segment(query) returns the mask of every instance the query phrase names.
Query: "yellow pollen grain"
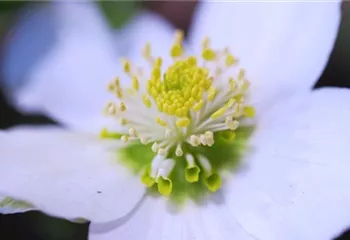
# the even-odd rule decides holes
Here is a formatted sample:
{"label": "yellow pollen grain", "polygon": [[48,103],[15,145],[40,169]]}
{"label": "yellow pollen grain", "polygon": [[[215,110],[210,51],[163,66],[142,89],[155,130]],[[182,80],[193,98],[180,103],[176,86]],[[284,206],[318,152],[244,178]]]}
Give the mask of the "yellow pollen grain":
{"label": "yellow pollen grain", "polygon": [[114,92],[116,88],[117,87],[113,84],[115,83],[109,83],[108,86],[108,91],[110,92]]}
{"label": "yellow pollen grain", "polygon": [[167,126],[167,123],[163,120],[158,117],[157,116],[156,121],[159,125],[164,127]]}
{"label": "yellow pollen grain", "polygon": [[210,44],[210,40],[209,37],[205,37],[202,43],[202,48],[204,49],[208,48]]}
{"label": "yellow pollen grain", "polygon": [[143,56],[147,59],[150,59],[151,57],[151,45],[152,44],[148,43],[144,46],[143,52]]}
{"label": "yellow pollen grain", "polygon": [[213,50],[209,48],[205,48],[204,50],[203,48],[202,54],[202,58],[206,60],[207,61],[212,61],[216,59],[216,54]]}
{"label": "yellow pollen grain", "polygon": [[152,104],[151,105],[151,101],[145,93],[142,97],[143,102],[146,107],[149,108],[150,108]]}
{"label": "yellow pollen grain", "polygon": [[129,140],[129,136],[125,135],[124,134],[121,138],[121,140],[125,143]]}
{"label": "yellow pollen grain", "polygon": [[216,119],[221,117],[222,116],[223,116],[227,109],[227,107],[223,106],[225,107],[222,107],[212,114],[211,117],[212,119]]}
{"label": "yellow pollen grain", "polygon": [[229,79],[229,86],[231,91],[234,91],[236,87],[236,83],[234,79],[231,77]]}
{"label": "yellow pollen grain", "polygon": [[161,59],[163,58],[158,57],[156,60],[154,65],[156,66],[154,67],[161,68],[163,60]]}
{"label": "yellow pollen grain", "polygon": [[191,66],[195,66],[197,64],[197,60],[196,57],[192,56],[188,58],[188,62],[190,65]]}
{"label": "yellow pollen grain", "polygon": [[242,86],[241,85],[241,90],[242,92],[246,91],[249,87],[250,86],[250,82],[248,80],[244,80]]}
{"label": "yellow pollen grain", "polygon": [[139,82],[137,77],[135,75],[132,79],[132,88],[137,91],[139,90]]}
{"label": "yellow pollen grain", "polygon": [[116,87],[120,87],[120,80],[117,76],[114,80],[114,83]]}
{"label": "yellow pollen grain", "polygon": [[178,57],[182,55],[184,50],[183,49],[182,45],[179,43],[175,43],[172,47],[170,52],[170,56],[173,57]]}
{"label": "yellow pollen grain", "polygon": [[161,70],[160,67],[156,66],[157,67],[154,67],[152,71],[152,75],[153,79],[159,79],[161,74]]}
{"label": "yellow pollen grain", "polygon": [[245,106],[243,110],[244,117],[245,116],[249,118],[253,118],[255,115],[255,111],[254,107],[250,106]]}
{"label": "yellow pollen grain", "polygon": [[131,65],[130,61],[129,61],[125,59],[122,60],[123,66],[123,71],[126,73],[130,73],[131,71]]}
{"label": "yellow pollen grain", "polygon": [[193,106],[193,107],[194,112],[198,112],[201,108],[202,109],[204,103],[203,100],[201,100]]}
{"label": "yellow pollen grain", "polygon": [[117,85],[115,92],[116,97],[119,99],[121,99],[123,96],[123,92],[120,86],[119,88]]}
{"label": "yellow pollen grain", "polygon": [[225,63],[226,67],[229,67],[234,65],[237,61],[231,54],[229,54],[226,56]]}
{"label": "yellow pollen grain", "polygon": [[239,71],[238,75],[237,79],[238,77],[238,80],[242,80],[245,76],[245,70],[241,68]]}
{"label": "yellow pollen grain", "polygon": [[126,112],[126,108],[127,109],[125,104],[122,102],[121,102],[119,106],[120,111],[124,112],[125,110]]}
{"label": "yellow pollen grain", "polygon": [[126,119],[125,118],[121,118],[120,120],[120,124],[123,126],[124,126],[128,123]]}
{"label": "yellow pollen grain", "polygon": [[234,107],[232,106],[236,103],[236,99],[234,98],[232,98],[228,100],[226,104],[226,107],[229,108]]}
{"label": "yellow pollen grain", "polygon": [[216,94],[216,89],[213,87],[209,89],[208,96],[208,101],[211,101],[215,98]]}
{"label": "yellow pollen grain", "polygon": [[187,127],[191,122],[189,118],[181,118],[180,120],[179,118],[176,122],[176,125],[179,127]]}

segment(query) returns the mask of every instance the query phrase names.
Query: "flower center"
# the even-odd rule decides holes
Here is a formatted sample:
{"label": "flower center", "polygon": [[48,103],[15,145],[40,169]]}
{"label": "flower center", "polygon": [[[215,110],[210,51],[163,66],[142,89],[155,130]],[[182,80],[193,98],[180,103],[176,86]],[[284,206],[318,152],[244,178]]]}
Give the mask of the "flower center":
{"label": "flower center", "polygon": [[118,77],[110,83],[109,89],[118,99],[118,103],[111,102],[107,104],[106,113],[119,120],[124,129],[119,132],[113,132],[103,129],[100,135],[104,138],[118,138],[125,142],[123,158],[138,172],[142,172],[141,180],[148,187],[156,186],[160,193],[168,196],[179,186],[190,184],[204,186],[212,192],[216,191],[223,185],[219,172],[225,168],[237,158],[236,153],[244,138],[242,134],[238,134],[243,128],[239,125],[241,118],[254,116],[254,108],[245,104],[245,98],[249,83],[246,78],[244,70],[238,67],[238,60],[226,50],[216,51],[210,48],[209,39],[203,41],[201,57],[189,56],[184,53],[182,42],[183,36],[182,32],[177,32],[174,43],[170,50],[170,55],[173,60],[173,64],[164,69],[162,57],[155,58],[151,55],[151,44],[146,44],[143,54],[150,65],[150,74],[144,74],[144,70],[133,66],[130,61],[124,60],[123,65],[124,71],[131,80],[131,87],[122,87]]}

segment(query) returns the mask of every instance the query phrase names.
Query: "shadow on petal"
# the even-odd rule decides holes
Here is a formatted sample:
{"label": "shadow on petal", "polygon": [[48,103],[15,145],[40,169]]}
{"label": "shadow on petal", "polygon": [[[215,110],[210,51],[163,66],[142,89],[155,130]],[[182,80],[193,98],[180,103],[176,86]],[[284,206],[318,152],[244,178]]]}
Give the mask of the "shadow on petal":
{"label": "shadow on petal", "polygon": [[141,207],[145,200],[147,196],[147,194],[144,194],[144,195],[138,202],[135,206],[129,213],[122,217],[114,220],[102,223],[90,223],[89,227],[89,231],[92,233],[97,234],[101,234],[106,233],[112,231],[117,228],[127,223],[136,213]]}

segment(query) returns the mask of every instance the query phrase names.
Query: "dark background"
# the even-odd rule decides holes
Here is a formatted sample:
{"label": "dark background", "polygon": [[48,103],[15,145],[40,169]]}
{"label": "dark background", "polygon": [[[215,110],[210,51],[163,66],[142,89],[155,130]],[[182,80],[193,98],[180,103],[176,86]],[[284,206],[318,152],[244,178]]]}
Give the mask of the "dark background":
{"label": "dark background", "polygon": [[[23,240],[31,239],[40,240],[80,240],[87,239],[88,224],[77,224],[62,220],[49,217],[39,212],[29,212],[23,214],[5,215],[0,215],[0,240],[14,239]],[[193,11],[196,5],[196,1],[187,2],[183,1],[153,2],[147,2],[143,3],[128,1],[130,2],[105,2],[101,4],[101,7],[109,18],[110,23],[114,27],[119,27],[133,14],[135,10],[141,7],[146,7],[160,14],[170,21],[173,25],[186,31],[189,28]],[[350,43],[350,2],[344,2],[342,8],[342,20],[335,46],[330,58],[327,66],[319,80],[313,88],[319,88],[327,86],[346,87],[350,87],[350,69],[348,63],[350,59],[350,48],[346,46]],[[19,124],[53,124],[60,125],[46,116],[38,115],[24,115],[15,110],[5,98],[1,86],[2,82],[0,77],[0,129],[4,129]],[[0,19],[0,50],[1,48],[1,40],[5,34],[14,19],[13,17],[18,9],[25,2],[0,2],[0,13],[3,13]],[[347,232],[339,233],[339,237],[336,240],[350,239],[350,228]],[[115,15],[122,16],[118,19],[113,19]],[[123,14],[115,14],[117,12]]]}

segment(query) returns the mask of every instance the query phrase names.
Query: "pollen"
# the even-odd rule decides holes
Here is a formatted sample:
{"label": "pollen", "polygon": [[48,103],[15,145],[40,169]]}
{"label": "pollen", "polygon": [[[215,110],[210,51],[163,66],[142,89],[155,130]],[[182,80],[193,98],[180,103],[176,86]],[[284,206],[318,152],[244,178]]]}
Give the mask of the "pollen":
{"label": "pollen", "polygon": [[[184,36],[183,31],[177,31],[172,45],[167,53],[172,62],[169,66],[163,57],[152,55],[152,45],[148,42],[142,50],[142,55],[149,64],[149,69],[142,69],[127,59],[122,59],[122,68],[127,79],[117,77],[108,84],[108,90],[115,99],[107,104],[104,112],[118,121],[123,129],[119,132],[111,132],[106,129],[101,130],[101,138],[116,138],[125,143],[125,149],[141,146],[151,152],[142,154],[138,157],[132,157],[132,161],[142,169],[141,180],[147,187],[157,186],[158,191],[165,196],[171,196],[173,190],[183,183],[192,184],[196,183],[201,184],[210,192],[214,192],[221,188],[223,182],[220,174],[224,167],[222,156],[229,156],[233,145],[237,141],[237,133],[242,125],[241,120],[245,118],[252,118],[256,115],[254,108],[246,103],[250,86],[245,69],[239,66],[239,60],[226,48],[218,50],[211,47],[210,38],[205,38],[202,43],[200,56],[187,55],[183,44]],[[150,155],[154,156],[148,162],[143,159]],[[211,151],[218,151],[217,154],[206,154]],[[128,81],[130,86],[121,86],[127,83]],[[181,180],[173,176],[182,176]],[[220,148],[222,144],[226,144],[224,148]],[[136,154],[137,150],[131,153]]]}

